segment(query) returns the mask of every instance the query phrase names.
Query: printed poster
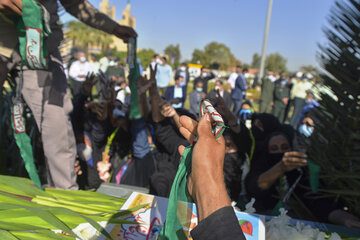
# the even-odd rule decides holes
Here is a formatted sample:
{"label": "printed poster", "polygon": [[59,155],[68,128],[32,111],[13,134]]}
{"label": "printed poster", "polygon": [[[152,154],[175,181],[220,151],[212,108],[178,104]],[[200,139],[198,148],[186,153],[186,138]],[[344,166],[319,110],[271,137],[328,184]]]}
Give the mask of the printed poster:
{"label": "printed poster", "polygon": [[[133,192],[121,209],[122,210],[129,209],[141,205],[148,204],[147,206],[136,211],[131,214],[126,215],[121,219],[142,223],[141,225],[129,224],[109,224],[106,228],[114,240],[152,240],[157,239],[165,222],[168,200],[169,199],[146,194]],[[264,218],[261,216],[235,211],[237,218],[247,240],[265,240],[265,231]],[[184,218],[183,230],[188,239],[191,239],[190,231],[197,225],[197,216],[195,204],[179,202],[178,209],[180,209]],[[98,240],[103,240],[108,239],[102,235]]]}

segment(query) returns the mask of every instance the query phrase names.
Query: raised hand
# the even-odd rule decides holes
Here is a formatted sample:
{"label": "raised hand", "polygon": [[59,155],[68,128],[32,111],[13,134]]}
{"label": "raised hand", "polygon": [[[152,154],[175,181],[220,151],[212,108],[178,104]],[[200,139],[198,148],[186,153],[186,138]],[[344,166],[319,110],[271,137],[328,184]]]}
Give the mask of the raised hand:
{"label": "raised hand", "polygon": [[[226,206],[230,206],[230,202],[226,192],[223,174],[223,167],[225,152],[225,141],[222,135],[217,140],[212,132],[211,122],[209,114],[205,114],[198,123],[187,116],[181,116],[180,119],[181,126],[180,131],[187,140],[192,143],[195,136],[198,135],[198,140],[194,147],[192,155],[192,171],[188,178],[188,189],[195,201],[198,209],[199,216],[199,221],[203,220],[212,213],[221,208]],[[184,147],[180,145],[179,150],[180,154],[182,155],[184,151]]]}
{"label": "raised hand", "polygon": [[106,119],[108,116],[108,103],[106,102],[91,102],[86,104],[85,103],[85,108],[90,110],[97,115],[97,119],[101,121]]}
{"label": "raised hand", "polygon": [[138,93],[140,95],[146,93],[147,90],[151,87],[152,83],[152,82],[147,79],[146,77],[141,76],[137,79],[137,83]]}
{"label": "raised hand", "polygon": [[156,85],[156,79],[157,67],[157,63],[155,66],[155,69],[152,68],[152,65],[149,66],[150,70],[150,81]]}
{"label": "raised hand", "polygon": [[86,96],[90,96],[91,94],[92,88],[96,83],[98,81],[94,81],[95,77],[95,74],[91,73],[89,73],[89,75],[88,73],[84,82],[83,82],[81,90],[83,95]]}
{"label": "raised hand", "polygon": [[161,111],[160,109],[162,115],[165,117],[173,117],[177,114],[175,109],[168,103],[167,103],[163,105],[162,104]]}
{"label": "raised hand", "polygon": [[291,171],[297,168],[306,166],[307,164],[307,159],[306,161],[307,156],[306,154],[299,152],[286,152],[283,157],[280,163],[281,169],[285,172]]}

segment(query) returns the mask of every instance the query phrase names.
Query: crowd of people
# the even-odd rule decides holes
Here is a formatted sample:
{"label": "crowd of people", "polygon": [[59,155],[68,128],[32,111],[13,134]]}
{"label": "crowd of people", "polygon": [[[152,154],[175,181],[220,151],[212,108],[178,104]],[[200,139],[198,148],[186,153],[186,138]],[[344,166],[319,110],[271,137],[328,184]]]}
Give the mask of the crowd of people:
{"label": "crowd of people", "polygon": [[[109,182],[149,188],[151,194],[168,197],[180,162],[183,148],[192,144],[195,137],[200,137],[194,148],[192,180],[189,191],[195,197],[199,194],[209,198],[197,198],[196,203],[200,204],[201,218],[210,225],[208,217],[217,212],[216,217],[228,214],[230,200],[240,207],[254,197],[257,213],[272,214],[279,205],[286,205],[290,196],[296,195],[319,221],[338,223],[351,227],[360,227],[359,219],[343,210],[343,206],[333,199],[321,197],[310,191],[307,149],[310,135],[315,134],[314,127],[317,123],[316,113],[318,105],[311,90],[310,80],[307,75],[288,76],[284,73],[269,73],[262,82],[260,112],[255,112],[250,101],[246,97],[250,86],[247,80],[248,69],[238,66],[225,83],[209,69],[203,67],[199,76],[192,81],[185,62],[174,72],[166,57],[155,55],[149,65],[148,77],[141,71],[136,83],[137,88],[130,88],[127,66],[122,65],[122,59],[113,56],[110,52],[100,59],[95,55],[88,56],[82,51],[76,52],[71,60],[65,64],[65,71],[57,47],[62,37],[52,39],[54,48],[49,50],[49,71],[23,69],[23,98],[32,110],[41,133],[48,167],[48,185],[56,187],[70,189],[97,189],[102,182]],[[138,37],[134,30],[120,25],[100,13],[86,1],[71,4],[66,0],[60,0],[66,10],[91,26],[104,30],[127,41],[131,37]],[[211,121],[199,120],[199,103],[204,99],[208,99],[224,119],[227,127],[220,141],[210,137]],[[19,76],[20,57],[15,45],[2,39],[3,45],[12,50],[6,52],[0,47],[0,66],[15,77]],[[47,7],[55,12],[50,17],[54,36],[63,36],[55,23],[57,19],[56,8]],[[134,119],[128,116],[132,107],[138,108],[142,118]],[[210,203],[211,196],[223,193],[227,193]],[[138,98],[135,105],[130,99],[136,90]],[[201,163],[202,156],[207,159],[208,166]],[[209,84],[210,79],[215,81],[214,90]],[[238,226],[233,232],[241,234]],[[173,78],[176,84],[169,87]],[[45,1],[55,5],[57,1]],[[71,90],[71,95],[67,87],[68,82]],[[13,9],[11,4],[6,10]],[[187,100],[190,104],[184,107]]]}
{"label": "crowd of people", "polygon": [[[279,205],[286,205],[290,195],[297,195],[321,222],[331,221],[354,227],[359,222],[356,218],[342,210],[342,207],[329,198],[317,198],[317,194],[310,191],[309,172],[307,165],[310,160],[306,154],[310,138],[317,122],[316,113],[319,105],[311,91],[311,81],[306,74],[289,76],[284,73],[276,74],[270,73],[263,79],[259,112],[254,111],[251,101],[246,98],[250,83],[246,80],[248,69],[238,66],[235,73],[231,74],[225,84],[210,69],[202,68],[200,76],[191,81],[187,66],[184,62],[175,72],[167,63],[167,59],[158,55],[154,56],[149,66],[151,78],[141,77],[138,81],[139,107],[142,114],[142,119],[128,119],[131,92],[124,74],[124,66],[120,66],[118,58],[113,58],[108,54],[111,63],[105,70],[103,83],[99,90],[99,99],[107,99],[102,94],[110,91],[114,92],[114,99],[99,103],[86,101],[93,98],[90,90],[84,90],[74,97],[74,109],[72,120],[78,146],[78,154],[83,167],[83,175],[79,176],[83,188],[97,188],[102,181],[145,187],[150,189],[150,193],[168,198],[180,159],[178,148],[189,144],[179,130],[182,126],[180,120],[183,115],[195,121],[199,121],[199,103],[204,99],[209,99],[223,117],[228,127],[224,133],[225,149],[223,174],[227,192],[230,199],[240,207],[255,197],[254,207],[259,213],[274,214]],[[83,85],[88,88],[94,81],[94,76],[86,79]],[[104,150],[108,145],[111,150],[104,162]],[[215,81],[214,87],[208,88],[209,80]],[[115,133],[114,138],[110,144],[107,138]],[[190,106],[186,110],[185,103],[187,98]],[[174,77],[174,85],[169,85]],[[70,72],[74,65],[70,65]]]}

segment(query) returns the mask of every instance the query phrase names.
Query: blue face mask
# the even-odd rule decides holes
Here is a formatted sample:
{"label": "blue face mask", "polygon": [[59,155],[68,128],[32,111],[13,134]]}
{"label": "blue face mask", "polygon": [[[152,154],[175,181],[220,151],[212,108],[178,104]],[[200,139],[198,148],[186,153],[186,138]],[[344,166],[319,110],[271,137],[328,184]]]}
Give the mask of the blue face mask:
{"label": "blue face mask", "polygon": [[305,124],[301,124],[298,129],[298,132],[306,137],[310,137],[313,132],[313,130],[314,128]]}
{"label": "blue face mask", "polygon": [[287,81],[286,80],[282,80],[281,83],[281,85],[286,85],[287,83]]}
{"label": "blue face mask", "polygon": [[196,87],[196,91],[198,92],[202,92],[203,88],[199,87]]}

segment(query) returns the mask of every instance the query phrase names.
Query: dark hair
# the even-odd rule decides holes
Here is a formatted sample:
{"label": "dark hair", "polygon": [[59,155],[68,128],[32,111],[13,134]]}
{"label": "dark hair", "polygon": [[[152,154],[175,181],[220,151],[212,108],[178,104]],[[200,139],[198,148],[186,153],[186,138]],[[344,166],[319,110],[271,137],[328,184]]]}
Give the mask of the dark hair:
{"label": "dark hair", "polygon": [[223,85],[223,81],[219,79],[218,80],[217,79],[215,83],[217,83],[217,82],[221,84],[222,85]]}
{"label": "dark hair", "polygon": [[248,72],[248,68],[244,68],[242,71],[244,74],[244,72]]}
{"label": "dark hair", "polygon": [[180,64],[183,66],[187,66],[188,65],[184,62]]}
{"label": "dark hair", "polygon": [[163,60],[167,62],[167,58],[166,57],[162,57]]}
{"label": "dark hair", "polygon": [[156,54],[152,57],[155,58],[159,56],[160,55]]}
{"label": "dark hair", "polygon": [[183,78],[184,77],[179,74],[175,76],[175,81],[181,79],[179,78]]}
{"label": "dark hair", "polygon": [[241,65],[237,65],[236,68],[242,68]]}

